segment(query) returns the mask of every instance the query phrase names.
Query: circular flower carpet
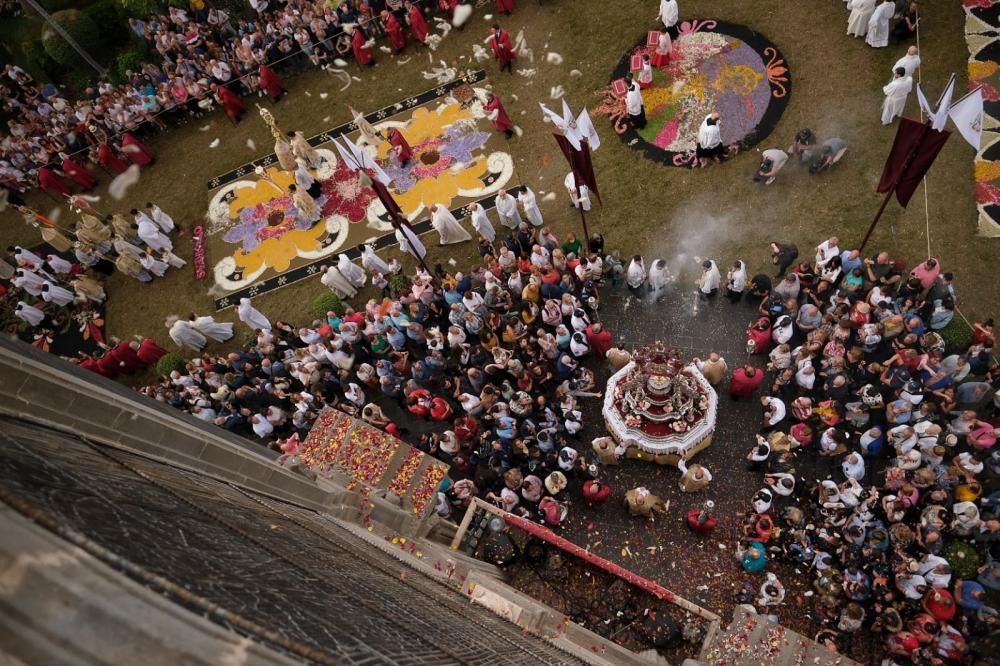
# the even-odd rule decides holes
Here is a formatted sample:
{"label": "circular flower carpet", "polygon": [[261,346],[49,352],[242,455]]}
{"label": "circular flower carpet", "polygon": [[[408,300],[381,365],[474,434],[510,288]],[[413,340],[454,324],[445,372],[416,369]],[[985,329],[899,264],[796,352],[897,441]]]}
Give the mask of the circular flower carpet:
{"label": "circular flower carpet", "polygon": [[636,130],[627,125],[623,98],[616,94],[614,83],[631,72],[637,80],[643,54],[654,58],[657,33],[651,33],[621,58],[612,76],[612,85],[597,112],[610,117],[615,130],[626,144],[644,152],[647,157],[674,166],[698,166],[695,153],[699,128],[706,115],[717,110],[721,115],[721,135],[731,154],[755,145],[770,135],[785,108],[791,88],[790,73],[782,55],[774,45],[762,35],[744,26],[712,20],[692,20],[681,23],[668,60],[659,67],[654,67],[652,84],[642,91],[647,121],[646,127]]}

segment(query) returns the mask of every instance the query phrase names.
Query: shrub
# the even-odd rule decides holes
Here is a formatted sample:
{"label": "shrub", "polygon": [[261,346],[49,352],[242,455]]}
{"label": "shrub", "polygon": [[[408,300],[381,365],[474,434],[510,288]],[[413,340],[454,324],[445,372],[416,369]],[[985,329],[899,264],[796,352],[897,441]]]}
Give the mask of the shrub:
{"label": "shrub", "polygon": [[960,317],[956,316],[949,324],[938,332],[945,342],[946,348],[945,354],[962,353],[967,349],[971,342],[973,330],[966,321]]}
{"label": "shrub", "polygon": [[[94,55],[100,43],[99,30],[93,20],[77,10],[71,9],[53,13],[50,18],[71,36],[82,49]],[[46,25],[42,31],[41,41],[46,53],[57,63],[70,67],[85,67],[86,64],[72,46],[57,32]]]}
{"label": "shrub", "polygon": [[402,272],[398,272],[388,277],[388,284],[390,291],[393,295],[398,295],[410,289],[412,283],[408,276],[407,276]]}
{"label": "shrub", "polygon": [[111,77],[114,83],[124,83],[128,78],[128,72],[130,71],[134,74],[141,72],[143,65],[150,60],[150,55],[148,47],[145,43],[139,43],[118,54],[111,69]]}
{"label": "shrub", "polygon": [[155,367],[157,375],[168,375],[175,370],[180,371],[184,370],[186,362],[177,352],[170,352],[160,358]]}
{"label": "shrub", "polygon": [[313,304],[315,317],[326,320],[327,312],[332,311],[341,315],[344,311],[344,306],[342,301],[336,294],[330,293],[326,293],[319,296]]}
{"label": "shrub", "polygon": [[84,15],[91,19],[98,28],[102,50],[105,51],[124,46],[129,42],[131,31],[122,9],[115,0],[100,0],[83,11]]}
{"label": "shrub", "polygon": [[126,16],[133,17],[139,17],[144,19],[150,15],[157,14],[163,11],[167,3],[161,0],[117,0],[117,4],[122,8]]}
{"label": "shrub", "polygon": [[24,55],[26,61],[24,65],[28,70],[42,75],[46,78],[57,78],[56,75],[60,73],[61,66],[54,62],[45,50],[42,44],[40,37],[28,37],[21,43],[21,51]]}

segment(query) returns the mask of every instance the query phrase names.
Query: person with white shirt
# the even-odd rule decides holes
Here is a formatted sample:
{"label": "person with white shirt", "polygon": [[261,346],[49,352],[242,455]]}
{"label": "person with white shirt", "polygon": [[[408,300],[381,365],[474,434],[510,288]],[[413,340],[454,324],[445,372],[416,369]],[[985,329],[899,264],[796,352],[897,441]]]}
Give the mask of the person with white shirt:
{"label": "person with white shirt", "polygon": [[719,111],[714,111],[705,117],[699,129],[696,154],[702,164],[709,158],[713,159],[717,162],[721,161],[721,157],[726,153],[726,147],[723,143],[721,136],[721,117]]}
{"label": "person with white shirt", "polygon": [[759,401],[764,409],[763,417],[765,430],[774,429],[779,423],[785,419],[787,411],[785,403],[779,398],[771,396],[762,396]]}
{"label": "person with white shirt", "polygon": [[883,125],[890,125],[896,117],[902,115],[909,94],[913,87],[913,78],[907,75],[903,67],[897,67],[894,72],[894,78],[890,83],[883,87],[885,98],[882,107],[881,121]]}
{"label": "person with white shirt", "polygon": [[921,60],[917,46],[910,46],[905,55],[896,61],[892,68],[893,77],[896,71],[901,67],[904,71],[906,76],[912,77],[921,64]]}

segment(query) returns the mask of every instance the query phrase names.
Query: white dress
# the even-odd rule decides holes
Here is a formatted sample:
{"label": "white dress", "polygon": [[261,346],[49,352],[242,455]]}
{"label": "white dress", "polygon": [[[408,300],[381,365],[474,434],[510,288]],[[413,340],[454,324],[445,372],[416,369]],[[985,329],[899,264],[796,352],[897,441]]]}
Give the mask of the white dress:
{"label": "white dress", "polygon": [[501,224],[510,229],[517,229],[522,221],[518,210],[517,201],[508,193],[504,192],[496,197],[495,204]]}
{"label": "white dress", "polygon": [[637,288],[642,285],[646,278],[646,271],[642,260],[636,261],[634,258],[629,264],[626,275],[626,280],[628,285],[633,288]]}
{"label": "white dress", "polygon": [[355,287],[360,288],[365,284],[367,277],[363,269],[351,261],[345,253],[338,256],[338,263],[337,267],[341,274]]}
{"label": "white dress", "polygon": [[357,289],[340,272],[336,266],[330,266],[327,270],[321,277],[321,283],[327,287],[341,298],[349,298],[357,295]]}
{"label": "white dress", "polygon": [[525,188],[525,190],[519,194],[518,199],[524,211],[525,216],[532,225],[538,227],[543,225],[543,218],[534,193],[530,188]]}
{"label": "white dress", "polygon": [[186,346],[198,352],[200,352],[207,342],[206,337],[193,326],[190,321],[178,319],[169,329],[168,333],[171,339],[180,347]]}
{"label": "white dress", "polygon": [[29,324],[33,327],[38,326],[43,320],[45,316],[45,312],[23,301],[19,301],[16,306],[15,311],[16,316]]}
{"label": "white dress", "polygon": [[477,232],[482,237],[492,244],[495,241],[496,235],[495,231],[488,217],[487,212],[479,202],[472,205],[471,223]]}
{"label": "white dress", "polygon": [[909,94],[913,86],[912,78],[908,76],[895,79],[887,85],[882,88],[886,96],[882,106],[881,121],[883,125],[891,124],[896,117],[902,115]]}
{"label": "white dress", "polygon": [[847,31],[847,35],[855,37],[865,37],[867,33],[869,20],[875,8],[876,0],[849,0],[847,7],[851,12],[848,18]]}
{"label": "white dress", "polygon": [[47,288],[42,290],[42,299],[47,302],[52,302],[61,307],[65,307],[74,300],[74,293],[62,287],[50,282],[46,282]]}
{"label": "white dress", "polygon": [[677,23],[679,15],[679,8],[676,0],[660,0],[659,18],[663,23],[666,28],[673,27]]}
{"label": "white dress", "polygon": [[895,13],[895,4],[890,0],[886,0],[874,10],[869,20],[866,38],[866,43],[873,47],[878,48],[884,47],[888,45],[890,26],[890,22]]}
{"label": "white dress", "polygon": [[437,205],[435,210],[431,215],[431,221],[433,226],[440,236],[439,245],[445,245],[460,243],[466,241],[471,240],[471,236],[461,225],[451,212],[444,205]]}
{"label": "white dress", "polygon": [[704,270],[700,281],[699,290],[704,294],[709,294],[718,289],[721,281],[720,273],[715,262],[711,260],[711,267]]}
{"label": "white dress", "polygon": [[140,213],[136,218],[138,225],[138,236],[148,245],[156,251],[167,250],[172,250],[173,246],[169,238],[162,233],[154,221],[144,214]]}
{"label": "white dress", "polygon": [[206,337],[217,342],[222,342],[233,337],[233,324],[229,322],[216,322],[212,316],[202,316],[196,318],[192,323],[193,328]]}
{"label": "white dress", "polygon": [[424,245],[413,230],[408,226],[400,228],[396,228],[395,235],[401,250],[417,258],[423,258],[427,253]]}
{"label": "white dress", "polygon": [[655,260],[649,271],[649,285],[652,290],[656,291],[668,284],[671,279],[671,274],[664,260]]}
{"label": "white dress", "polygon": [[391,271],[390,266],[382,259],[378,256],[371,245],[363,245],[361,252],[361,262],[364,269],[373,274],[380,273],[387,276]]}
{"label": "white dress", "polygon": [[162,230],[163,232],[168,234],[173,232],[175,228],[175,224],[172,218],[168,215],[158,206],[154,205],[152,208],[152,218]]}
{"label": "white dress", "polygon": [[249,298],[242,298],[238,307],[238,315],[241,321],[248,325],[252,330],[257,330],[270,331],[272,327],[270,321],[257,309],[253,307]]}

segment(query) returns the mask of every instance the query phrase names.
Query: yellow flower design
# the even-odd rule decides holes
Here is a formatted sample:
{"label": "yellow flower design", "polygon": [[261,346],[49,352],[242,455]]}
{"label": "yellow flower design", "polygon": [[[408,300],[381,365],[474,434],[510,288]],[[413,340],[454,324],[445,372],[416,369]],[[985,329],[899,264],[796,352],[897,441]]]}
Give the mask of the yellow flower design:
{"label": "yellow flower design", "polygon": [[239,250],[234,253],[233,257],[238,266],[242,266],[247,274],[252,274],[266,265],[279,273],[285,272],[289,267],[292,261],[297,258],[299,252],[312,252],[319,249],[322,238],[326,235],[327,231],[324,224],[316,224],[311,229],[287,231],[279,237],[266,239],[254,250],[250,252]]}
{"label": "yellow flower design", "polygon": [[[265,178],[259,178],[252,186],[242,187],[234,190],[235,195],[230,204],[229,214],[231,219],[238,219],[240,210],[246,207],[250,207],[262,204],[286,192],[289,185],[294,183],[294,173],[284,172],[277,168],[267,168],[264,173],[275,183],[273,184]],[[275,184],[280,188],[281,192],[276,188]]]}

